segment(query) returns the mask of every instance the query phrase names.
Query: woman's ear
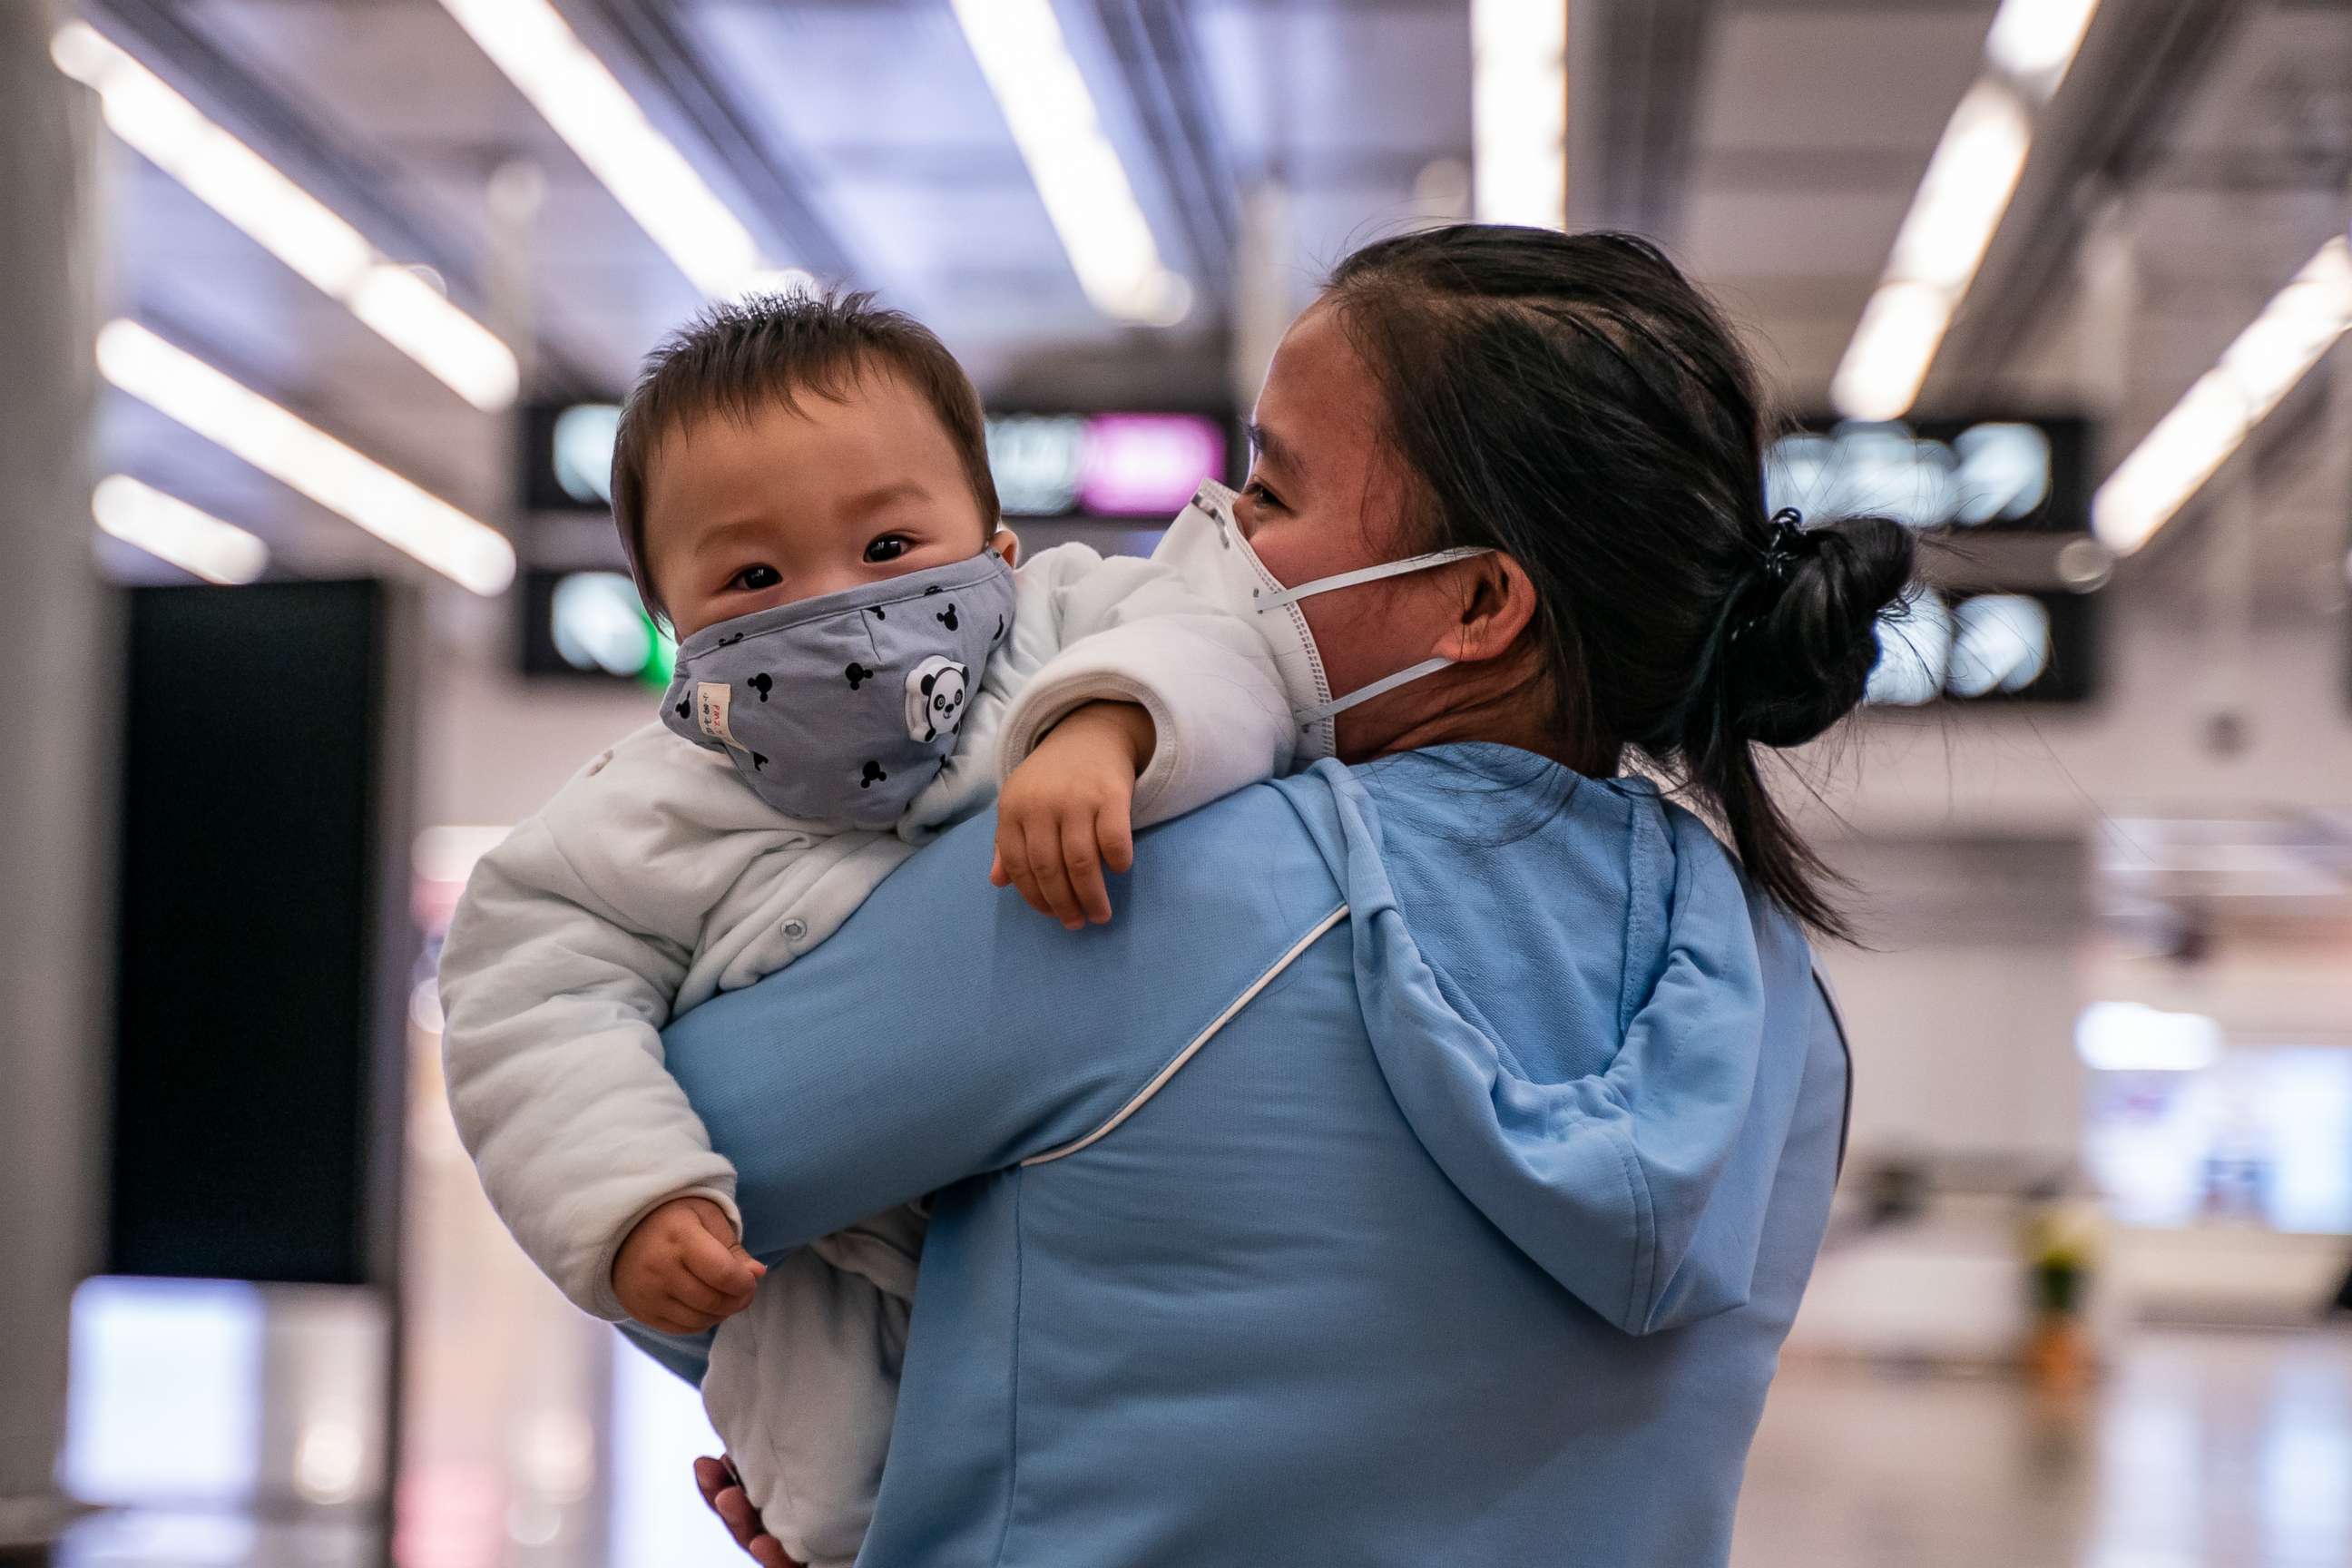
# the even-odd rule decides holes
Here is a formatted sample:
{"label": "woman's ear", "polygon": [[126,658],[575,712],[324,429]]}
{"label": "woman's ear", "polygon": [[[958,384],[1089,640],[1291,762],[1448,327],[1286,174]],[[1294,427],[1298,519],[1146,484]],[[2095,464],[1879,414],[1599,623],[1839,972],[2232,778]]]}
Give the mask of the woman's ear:
{"label": "woman's ear", "polygon": [[984,551],[995,552],[1002,557],[1009,567],[1017,567],[1019,563],[1019,551],[1020,542],[1016,533],[1009,528],[999,524],[984,543]]}
{"label": "woman's ear", "polygon": [[1530,577],[1514,557],[1498,551],[1465,562],[1470,579],[1457,619],[1433,652],[1466,665],[1499,658],[1515,647],[1536,614],[1536,593]]}

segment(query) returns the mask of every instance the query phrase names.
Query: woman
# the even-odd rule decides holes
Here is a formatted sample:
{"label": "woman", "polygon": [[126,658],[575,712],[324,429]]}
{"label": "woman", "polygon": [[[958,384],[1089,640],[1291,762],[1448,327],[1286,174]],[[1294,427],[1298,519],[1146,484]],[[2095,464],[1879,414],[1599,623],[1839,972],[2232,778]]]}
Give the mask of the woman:
{"label": "woman", "polygon": [[[1283,341],[1256,409],[1253,475],[1229,518],[1213,495],[1171,545],[1234,551],[1244,608],[1289,616],[1249,580],[1301,587],[1293,706],[1338,756],[1146,836],[1112,927],[1073,935],[987,887],[990,824],[966,825],[902,868],[834,941],[787,972],[690,1014],[669,1032],[671,1064],[740,1176],[749,1247],[770,1257],[869,1212],[937,1190],[889,1463],[864,1563],[1592,1563],[1683,1568],[1725,1560],[1744,1454],[1822,1231],[1842,1139],[1846,1061],[1801,931],[1842,931],[1822,868],[1769,797],[1757,749],[1805,742],[1855,706],[1874,658],[1874,622],[1908,584],[1911,538],[1887,521],[1767,519],[1754,378],[1721,320],[1653,247],[1622,237],[1466,226],[1378,243],[1354,255]],[[1666,776],[1727,829],[1735,856],[1627,763]],[[749,1515],[712,1466],[702,1479],[742,1538]]]}

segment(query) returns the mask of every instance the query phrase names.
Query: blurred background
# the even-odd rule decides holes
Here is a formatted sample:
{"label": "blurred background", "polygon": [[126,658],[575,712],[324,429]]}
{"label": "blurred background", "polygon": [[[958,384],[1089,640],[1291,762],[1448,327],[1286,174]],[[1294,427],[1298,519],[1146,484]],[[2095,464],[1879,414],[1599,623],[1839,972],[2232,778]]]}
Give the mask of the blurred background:
{"label": "blurred background", "polygon": [[607,742],[648,719],[670,652],[631,594],[605,510],[614,405],[643,352],[703,300],[814,278],[872,288],[936,326],[982,387],[999,487],[1025,540],[1144,552],[1204,473],[1239,478],[1244,415],[1275,340],[1330,265],[1363,239],[1459,217],[1632,228],[1662,240],[1746,329],[1790,421],[1769,473],[1775,505],[1869,504],[1933,531],[1929,595],[1888,642],[1864,719],[1791,776],[1813,832],[1860,887],[1867,948],[1830,953],[1857,1068],[1840,1208],[1754,1452],[1737,1563],[2340,1568],[2352,1552],[2352,0],[0,0],[0,614],[15,648],[1,752],[0,1563],[572,1565],[739,1562],[699,1510],[686,1461],[710,1446],[694,1398],[540,1281],[486,1209],[439,1095],[434,953],[472,859]]}

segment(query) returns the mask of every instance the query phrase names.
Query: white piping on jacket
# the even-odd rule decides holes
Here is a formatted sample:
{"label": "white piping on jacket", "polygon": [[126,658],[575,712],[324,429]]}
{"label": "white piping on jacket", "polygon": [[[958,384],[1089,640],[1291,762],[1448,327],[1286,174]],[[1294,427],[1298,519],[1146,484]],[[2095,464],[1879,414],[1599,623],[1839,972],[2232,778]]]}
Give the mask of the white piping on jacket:
{"label": "white piping on jacket", "polygon": [[1318,922],[1234,1000],[1105,1123],[1076,1141],[1040,1153],[1022,1162],[1023,1168],[1055,1161],[1083,1151],[1118,1129],[1152,1098],[1233,1019],[1306,952],[1349,914],[1349,907],[1344,902]]}
{"label": "white piping on jacket", "polygon": [[1827,973],[1816,960],[1811,966],[1812,982],[1826,1007],[1833,1030],[1837,1037],[1845,1069],[1843,1109],[1837,1157],[1833,1183],[1842,1176],[1848,1149],[1854,1096],[1853,1064],[1850,1042],[1837,994]]}

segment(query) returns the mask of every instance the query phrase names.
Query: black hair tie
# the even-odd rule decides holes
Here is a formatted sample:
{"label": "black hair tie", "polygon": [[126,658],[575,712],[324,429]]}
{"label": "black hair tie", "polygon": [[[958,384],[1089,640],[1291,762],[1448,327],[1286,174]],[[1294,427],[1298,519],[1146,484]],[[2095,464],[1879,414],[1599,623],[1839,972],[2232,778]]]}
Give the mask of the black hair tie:
{"label": "black hair tie", "polygon": [[[1766,544],[1759,552],[1758,566],[1733,594],[1726,610],[1728,616],[1738,607],[1755,606],[1750,613],[1732,623],[1727,640],[1738,644],[1767,620],[1780,590],[1789,583],[1801,561],[1818,547],[1818,540],[1804,528],[1802,515],[1796,508],[1783,508],[1771,516]],[[1759,605],[1755,589],[1759,578],[1774,591],[1766,602]]]}
{"label": "black hair tie", "polygon": [[1774,584],[1785,584],[1792,574],[1799,561],[1813,542],[1804,528],[1802,515],[1796,508],[1782,508],[1770,518],[1769,537],[1761,554],[1761,570]]}

